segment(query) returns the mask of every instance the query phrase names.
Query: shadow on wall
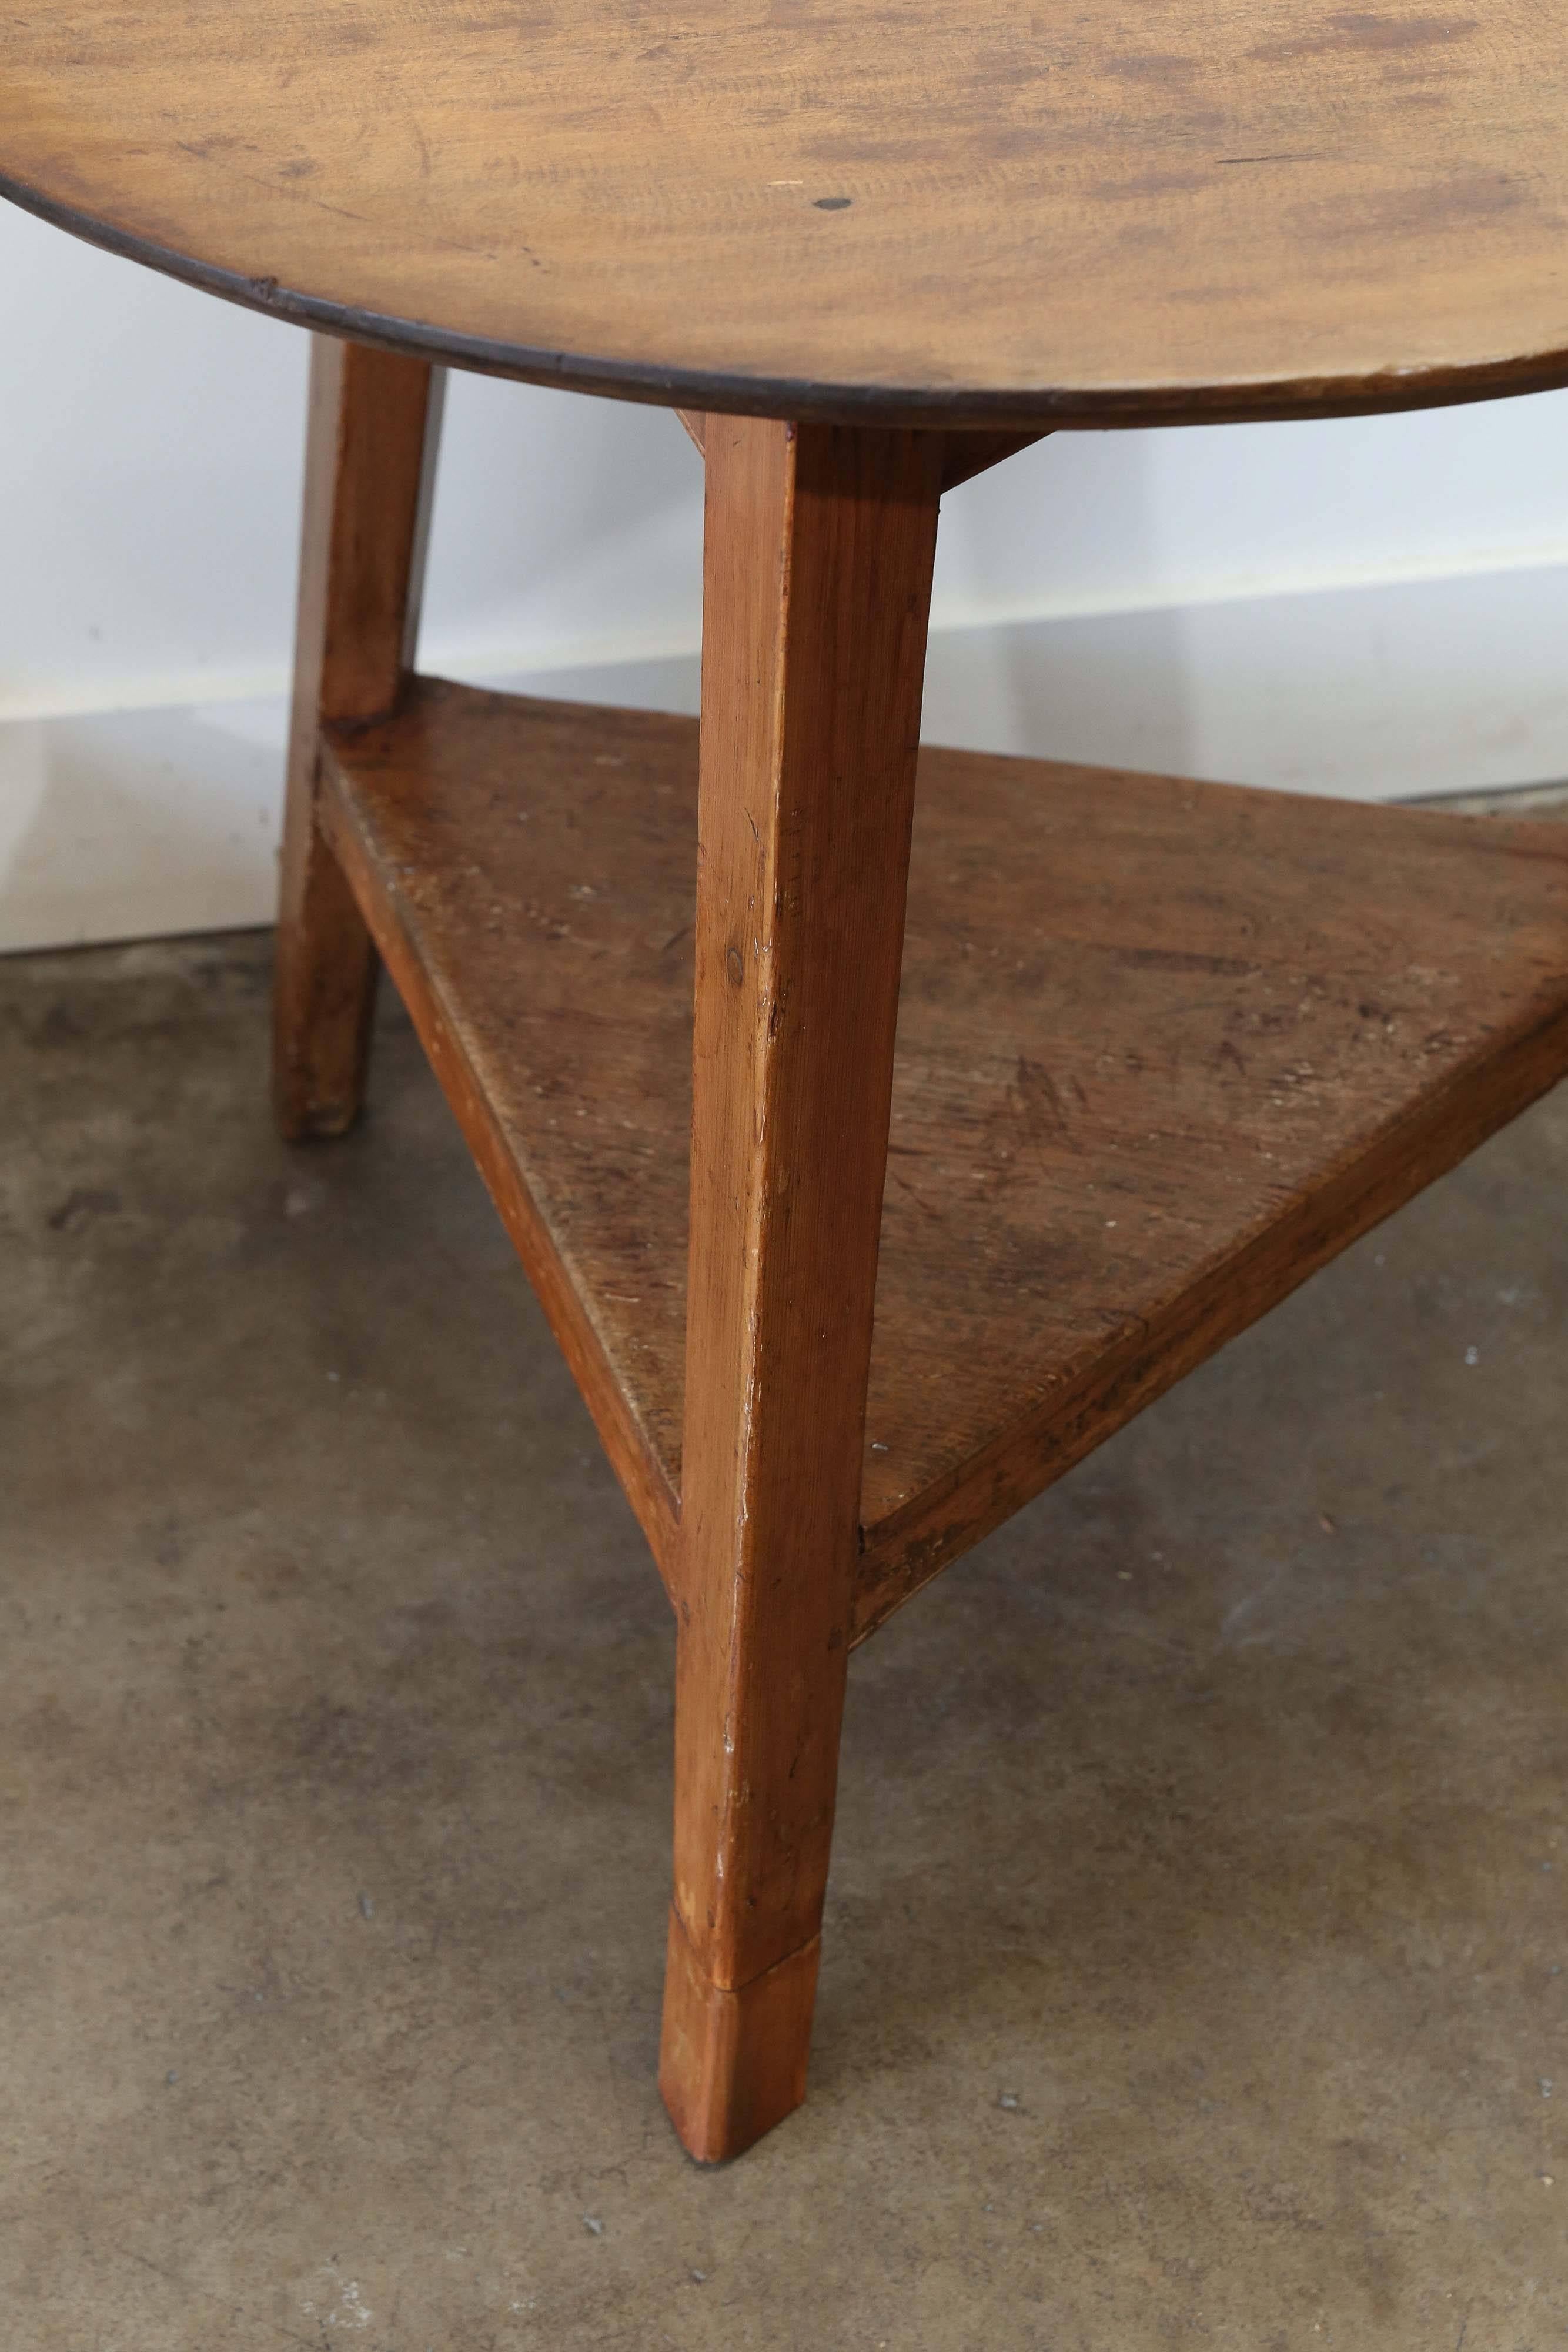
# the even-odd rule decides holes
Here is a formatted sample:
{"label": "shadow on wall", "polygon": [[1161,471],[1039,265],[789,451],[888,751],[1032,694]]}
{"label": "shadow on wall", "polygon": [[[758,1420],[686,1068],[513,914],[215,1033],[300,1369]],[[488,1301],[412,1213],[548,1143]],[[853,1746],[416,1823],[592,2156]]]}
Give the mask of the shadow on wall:
{"label": "shadow on wall", "polygon": [[553,659],[583,667],[601,646],[605,659],[656,657],[695,647],[701,633],[703,463],[674,416],[665,411],[592,398],[573,398],[476,375],[449,376],[423,609],[423,663],[472,679],[486,663],[491,671],[542,670]]}
{"label": "shadow on wall", "polygon": [[1185,765],[1186,688],[1178,670],[1179,643],[1169,611],[1142,610],[1136,629],[1106,629],[1103,613],[1074,635],[1063,605],[1126,604],[1128,582],[1161,577],[1153,444],[1145,434],[1052,435],[943,499],[922,728],[925,740],[973,749],[1156,768]]}
{"label": "shadow on wall", "polygon": [[1568,683],[1556,653],[1568,625],[1568,565],[941,630],[931,639],[923,730],[927,740],[1353,798],[1393,799],[1526,785],[1568,774]]}
{"label": "shadow on wall", "polygon": [[924,740],[980,750],[1171,772],[1201,772],[1193,756],[1197,725],[1181,613],[1166,611],[934,631],[927,663],[922,729]]}
{"label": "shadow on wall", "polygon": [[275,892],[285,732],[284,704],[271,700],[21,721],[0,729],[0,951],[248,926],[270,919]]}

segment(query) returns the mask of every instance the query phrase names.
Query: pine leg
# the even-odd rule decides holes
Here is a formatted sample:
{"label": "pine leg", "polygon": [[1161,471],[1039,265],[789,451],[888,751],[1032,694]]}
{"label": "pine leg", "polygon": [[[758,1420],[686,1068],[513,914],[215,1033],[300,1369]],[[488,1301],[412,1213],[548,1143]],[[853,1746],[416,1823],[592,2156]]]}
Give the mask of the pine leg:
{"label": "pine leg", "polygon": [[353,1124],[361,1104],[378,967],[374,948],[347,882],[319,827],[316,805],[322,723],[375,718],[392,710],[412,662],[438,432],[443,374],[424,362],[319,335],[312,345],[302,552],[274,1000],[274,1097],[278,1127],[292,1140],[340,1134]]}
{"label": "pine leg", "polygon": [[939,436],[708,417],[691,1235],[677,1661],[674,1874],[661,2071],[662,2090],[683,2142],[702,2160],[734,2157],[800,2104],[804,2089],[843,1701],[923,670],[942,450]]}

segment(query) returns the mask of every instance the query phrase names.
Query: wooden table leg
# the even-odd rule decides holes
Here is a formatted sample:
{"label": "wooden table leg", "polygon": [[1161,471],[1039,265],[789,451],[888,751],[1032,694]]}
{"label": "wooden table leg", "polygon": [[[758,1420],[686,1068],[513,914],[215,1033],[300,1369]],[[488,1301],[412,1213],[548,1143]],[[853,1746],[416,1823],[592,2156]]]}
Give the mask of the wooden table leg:
{"label": "wooden table leg", "polygon": [[842,1710],[926,625],[942,457],[942,436],[708,417],[691,1231],[677,1661],[674,1874],[661,2071],[663,2094],[685,2147],[706,2161],[737,2155],[803,2098]]}
{"label": "wooden table leg", "polygon": [[274,1097],[278,1125],[289,1139],[340,1134],[352,1124],[360,1108],[378,965],[369,931],[316,819],[321,723],[389,715],[412,665],[444,373],[420,361],[318,334],[312,344],[302,553],[274,1000]]}

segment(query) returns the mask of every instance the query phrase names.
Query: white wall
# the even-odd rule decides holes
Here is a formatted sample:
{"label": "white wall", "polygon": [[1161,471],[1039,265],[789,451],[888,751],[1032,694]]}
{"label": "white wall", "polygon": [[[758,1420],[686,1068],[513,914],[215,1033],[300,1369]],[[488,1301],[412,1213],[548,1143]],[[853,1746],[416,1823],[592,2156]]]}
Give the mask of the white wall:
{"label": "white wall", "polygon": [[[1346,793],[1379,795],[1538,781],[1568,774],[1568,394],[1409,418],[1055,438],[955,494],[945,509],[925,716],[932,738]],[[0,205],[0,948],[265,920],[270,902],[298,521],[306,337],[105,257]],[[700,464],[675,423],[659,412],[459,376],[451,383],[426,606],[423,666],[470,679],[550,678],[560,691],[694,709],[700,602]]]}

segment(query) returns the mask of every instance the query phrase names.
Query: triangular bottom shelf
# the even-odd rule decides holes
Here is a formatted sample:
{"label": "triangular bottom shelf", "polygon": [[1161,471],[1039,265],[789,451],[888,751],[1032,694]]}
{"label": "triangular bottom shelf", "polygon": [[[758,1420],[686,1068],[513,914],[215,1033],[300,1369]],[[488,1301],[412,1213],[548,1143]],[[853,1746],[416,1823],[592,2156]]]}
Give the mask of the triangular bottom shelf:
{"label": "triangular bottom shelf", "polygon": [[[1363,1231],[1505,1122],[1568,1069],[1568,839],[1550,824],[1511,824],[936,749],[922,751],[867,1430],[859,1632]],[[421,679],[395,719],[334,738],[326,803],[330,832],[666,1572],[673,1573],[683,1376],[697,728],[674,717],[534,701]]]}

